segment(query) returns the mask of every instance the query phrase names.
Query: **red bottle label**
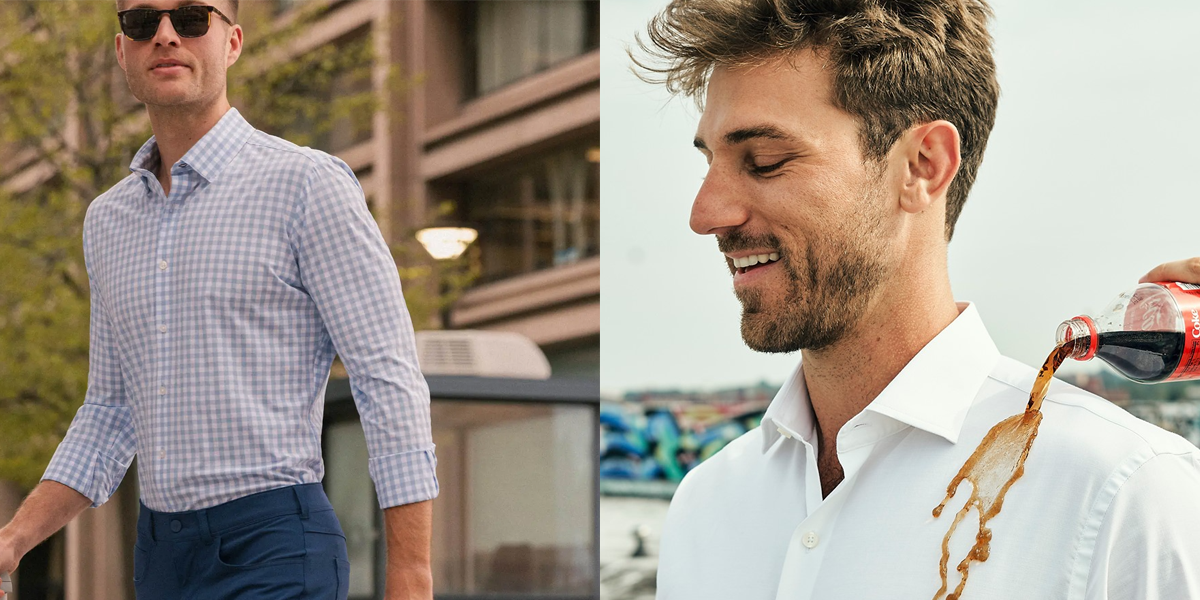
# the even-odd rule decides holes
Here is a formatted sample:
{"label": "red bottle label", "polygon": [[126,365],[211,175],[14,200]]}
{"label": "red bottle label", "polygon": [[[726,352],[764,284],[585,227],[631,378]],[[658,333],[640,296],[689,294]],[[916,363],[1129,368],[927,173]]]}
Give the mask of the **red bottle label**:
{"label": "red bottle label", "polygon": [[1170,282],[1160,284],[1170,291],[1182,313],[1184,330],[1184,342],[1182,355],[1175,371],[1163,381],[1173,381],[1191,379],[1200,379],[1200,285]]}

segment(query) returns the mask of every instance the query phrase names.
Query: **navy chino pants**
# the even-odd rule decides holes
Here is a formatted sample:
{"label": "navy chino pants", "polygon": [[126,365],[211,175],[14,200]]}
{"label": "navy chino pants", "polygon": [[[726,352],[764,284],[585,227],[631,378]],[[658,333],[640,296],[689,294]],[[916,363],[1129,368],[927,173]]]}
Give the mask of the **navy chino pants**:
{"label": "navy chino pants", "polygon": [[154,511],[140,504],[134,562],[134,581],[137,600],[291,600],[346,600],[348,595],[349,567],[345,536],[320,483],[313,483],[280,488],[250,495],[206,509],[174,513]]}

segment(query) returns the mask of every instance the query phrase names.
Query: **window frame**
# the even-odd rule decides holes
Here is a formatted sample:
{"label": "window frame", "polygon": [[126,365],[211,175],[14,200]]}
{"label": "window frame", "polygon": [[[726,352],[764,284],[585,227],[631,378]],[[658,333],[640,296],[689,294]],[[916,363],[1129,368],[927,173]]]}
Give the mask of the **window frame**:
{"label": "window frame", "polygon": [[[425,375],[433,402],[490,402],[508,404],[523,404],[580,406],[589,407],[597,432],[599,431],[600,400],[599,380],[594,379],[566,378],[552,378],[543,380],[491,377],[436,375]],[[327,384],[323,427],[323,433],[333,424],[359,420],[357,409],[352,397],[349,380],[344,378],[331,379]],[[435,600],[552,600],[599,600],[599,571],[596,570],[592,593],[583,595],[532,593],[435,594]],[[376,509],[376,529],[382,533],[377,538],[375,552],[375,588],[373,597],[355,596],[349,600],[382,600],[386,573],[384,561],[386,544],[382,510]],[[593,520],[592,549],[594,563],[598,565],[600,548],[599,495],[599,452],[590,452],[594,495],[591,499]],[[325,455],[327,438],[322,435],[322,454]]]}

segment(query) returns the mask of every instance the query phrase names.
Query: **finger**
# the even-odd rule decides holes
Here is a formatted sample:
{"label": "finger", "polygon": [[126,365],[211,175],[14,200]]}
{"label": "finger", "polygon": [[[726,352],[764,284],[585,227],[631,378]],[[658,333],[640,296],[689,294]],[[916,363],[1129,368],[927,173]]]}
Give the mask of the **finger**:
{"label": "finger", "polygon": [[1138,282],[1143,283],[1163,281],[1175,281],[1200,284],[1200,257],[1187,259],[1166,263],[1158,266],[1142,277]]}

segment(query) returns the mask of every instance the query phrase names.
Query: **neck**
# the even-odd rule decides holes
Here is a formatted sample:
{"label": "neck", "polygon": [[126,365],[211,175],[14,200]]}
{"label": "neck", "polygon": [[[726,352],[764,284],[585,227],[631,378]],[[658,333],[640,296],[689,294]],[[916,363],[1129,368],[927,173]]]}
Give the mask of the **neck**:
{"label": "neck", "polygon": [[912,277],[913,273],[896,273],[892,281],[912,283],[886,286],[874,300],[864,316],[849,335],[826,349],[802,352],[803,372],[811,404],[817,421],[823,447],[833,450],[837,434],[848,420],[862,411],[895,377],[921,349],[957,317],[959,312],[953,297],[944,265],[936,277],[930,277],[927,270],[923,278]]}
{"label": "neck", "polygon": [[218,101],[199,109],[194,106],[147,106],[147,111],[158,149],[160,161],[157,174],[160,180],[170,180],[170,168],[225,115],[231,106],[223,95]]}

